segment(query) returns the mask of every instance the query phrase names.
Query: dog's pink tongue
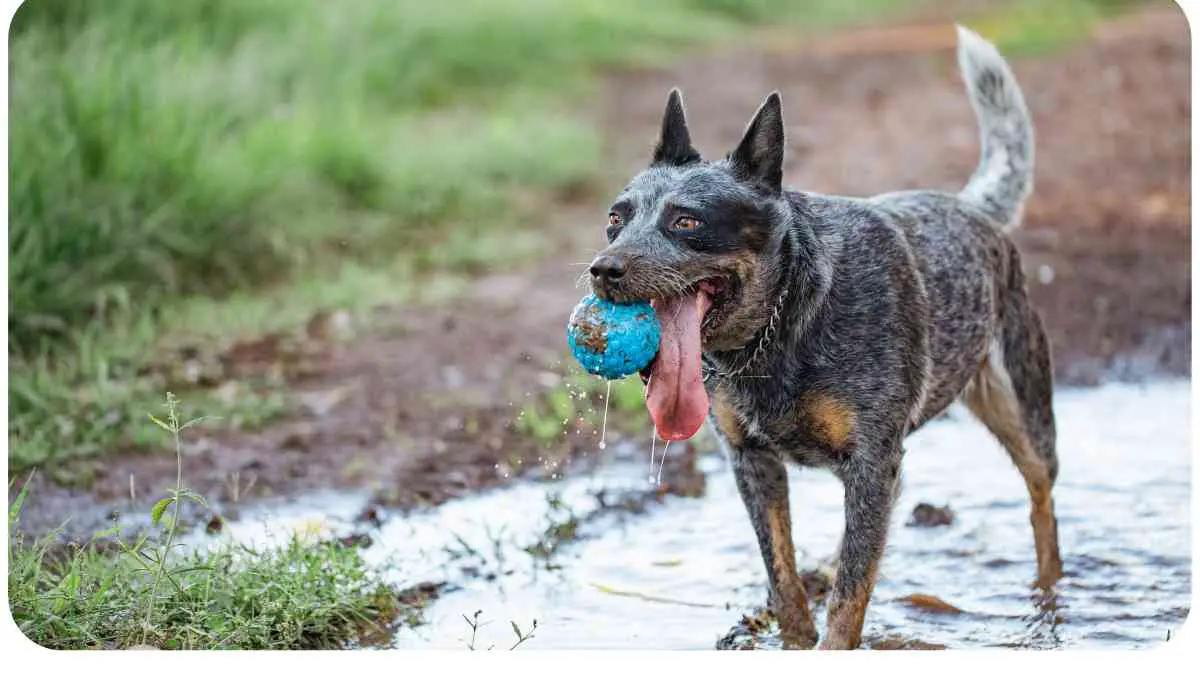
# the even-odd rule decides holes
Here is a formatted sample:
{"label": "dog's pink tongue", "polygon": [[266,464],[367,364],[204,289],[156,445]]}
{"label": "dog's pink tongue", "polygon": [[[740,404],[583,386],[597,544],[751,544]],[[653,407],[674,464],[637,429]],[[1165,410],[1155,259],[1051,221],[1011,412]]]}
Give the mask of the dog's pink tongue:
{"label": "dog's pink tongue", "polygon": [[666,440],[684,440],[693,436],[702,424],[708,411],[709,403],[702,379],[700,334],[702,321],[710,305],[710,299],[703,291],[654,303],[661,326],[660,348],[651,373],[646,400],[652,418],[660,437]]}

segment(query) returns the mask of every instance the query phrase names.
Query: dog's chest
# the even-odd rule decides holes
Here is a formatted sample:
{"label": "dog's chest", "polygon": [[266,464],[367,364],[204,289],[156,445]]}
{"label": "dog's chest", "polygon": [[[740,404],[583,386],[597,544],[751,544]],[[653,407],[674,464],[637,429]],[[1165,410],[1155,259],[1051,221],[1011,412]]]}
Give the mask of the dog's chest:
{"label": "dog's chest", "polygon": [[833,394],[815,391],[807,391],[767,400],[733,387],[718,385],[710,395],[714,424],[733,447],[742,448],[752,445],[766,445],[802,464],[811,465],[827,465],[849,452],[855,442],[857,414],[849,402]]}

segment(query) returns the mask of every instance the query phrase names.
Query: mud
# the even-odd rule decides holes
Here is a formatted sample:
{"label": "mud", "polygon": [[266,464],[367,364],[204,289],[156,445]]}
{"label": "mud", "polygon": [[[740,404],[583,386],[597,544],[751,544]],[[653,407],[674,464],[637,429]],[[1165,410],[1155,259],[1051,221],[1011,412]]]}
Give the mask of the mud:
{"label": "mud", "polygon": [[[574,282],[602,238],[607,189],[645,163],[669,86],[682,86],[697,146],[712,157],[734,144],[762,97],[774,88],[783,91],[789,145],[785,182],[804,189],[860,195],[916,187],[957,189],[974,168],[978,150],[975,124],[955,68],[949,25],[873,37],[840,36],[855,49],[830,49],[835,40],[806,44],[772,42],[761,49],[690,56],[670,68],[613,74],[596,110],[608,140],[609,184],[602,190],[564,196],[545,227],[546,256],[516,271],[479,276],[455,301],[380,308],[346,338],[342,320],[316,316],[299,338],[252,337],[180,377],[198,377],[197,384],[269,374],[286,378],[299,404],[296,414],[259,432],[243,433],[195,428],[185,434],[187,484],[207,497],[214,512],[192,514],[191,522],[226,533],[261,500],[331,489],[356,491],[355,515],[383,523],[396,514],[417,513],[523,477],[549,481],[596,468],[595,428],[574,422],[549,450],[513,426],[521,405],[560,384],[571,364],[564,336],[565,319],[583,291]],[[1190,375],[1190,152],[1189,41],[1181,12],[1143,13],[1103,26],[1089,42],[1047,57],[1012,60],[1034,117],[1038,137],[1037,186],[1018,234],[1034,298],[1053,342],[1056,375],[1061,386]],[[70,531],[84,534],[117,522],[137,526],[155,498],[174,482],[175,457],[168,452],[107,457],[90,490],[70,490],[39,479],[30,496],[22,527],[44,531],[71,517]],[[703,491],[694,476],[685,492]]]}
{"label": "mud", "polygon": [[948,526],[954,522],[954,511],[947,505],[940,507],[925,503],[921,503],[914,507],[912,515],[906,524],[911,527],[935,527]]}

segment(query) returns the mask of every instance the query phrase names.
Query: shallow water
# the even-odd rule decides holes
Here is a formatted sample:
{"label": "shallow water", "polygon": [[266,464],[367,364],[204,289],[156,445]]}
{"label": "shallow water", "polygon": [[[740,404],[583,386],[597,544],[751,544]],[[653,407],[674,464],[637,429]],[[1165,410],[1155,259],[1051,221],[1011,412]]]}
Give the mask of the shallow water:
{"label": "shallow water", "polygon": [[[1065,577],[1052,603],[1029,590],[1036,566],[1024,483],[998,444],[961,409],[922,430],[908,440],[903,487],[880,577],[866,620],[867,644],[894,637],[952,647],[1143,647],[1162,643],[1187,615],[1191,594],[1189,382],[1158,383],[1063,391],[1056,395],[1061,471],[1055,492]],[[546,560],[522,551],[550,525],[595,508],[594,490],[645,485],[645,462],[617,461],[591,476],[552,483],[524,483],[446,505],[429,514],[388,520],[363,554],[373,561],[392,560],[398,584],[445,580],[457,585],[426,610],[427,624],[397,633],[396,647],[463,649],[472,633],[463,616],[482,610],[476,648],[507,648],[515,641],[510,620],[527,630],[536,617],[536,636],[520,649],[573,648],[706,649],[765,597],[765,572],[751,531],[724,460],[709,456],[701,461],[709,482],[704,498],[670,498],[641,515],[604,517],[581,525],[582,537]],[[842,527],[841,484],[818,470],[792,472],[794,534],[802,568],[833,554]],[[229,525],[225,535],[252,541],[297,529],[336,529],[363,506],[361,495],[312,495],[301,505],[282,505]],[[956,519],[949,527],[916,528],[904,526],[916,503],[950,504]],[[960,614],[937,614],[910,606],[901,599],[915,593],[934,595],[964,611]]]}

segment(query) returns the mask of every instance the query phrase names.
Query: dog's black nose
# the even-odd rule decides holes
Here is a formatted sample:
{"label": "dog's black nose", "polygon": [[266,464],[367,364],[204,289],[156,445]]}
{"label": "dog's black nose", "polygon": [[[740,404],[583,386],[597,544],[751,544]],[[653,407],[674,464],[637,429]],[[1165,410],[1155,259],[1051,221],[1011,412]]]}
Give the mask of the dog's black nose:
{"label": "dog's black nose", "polygon": [[619,280],[624,276],[626,269],[624,260],[621,257],[613,255],[601,255],[594,260],[590,267],[590,272],[593,278],[599,281],[606,282],[615,282]]}

